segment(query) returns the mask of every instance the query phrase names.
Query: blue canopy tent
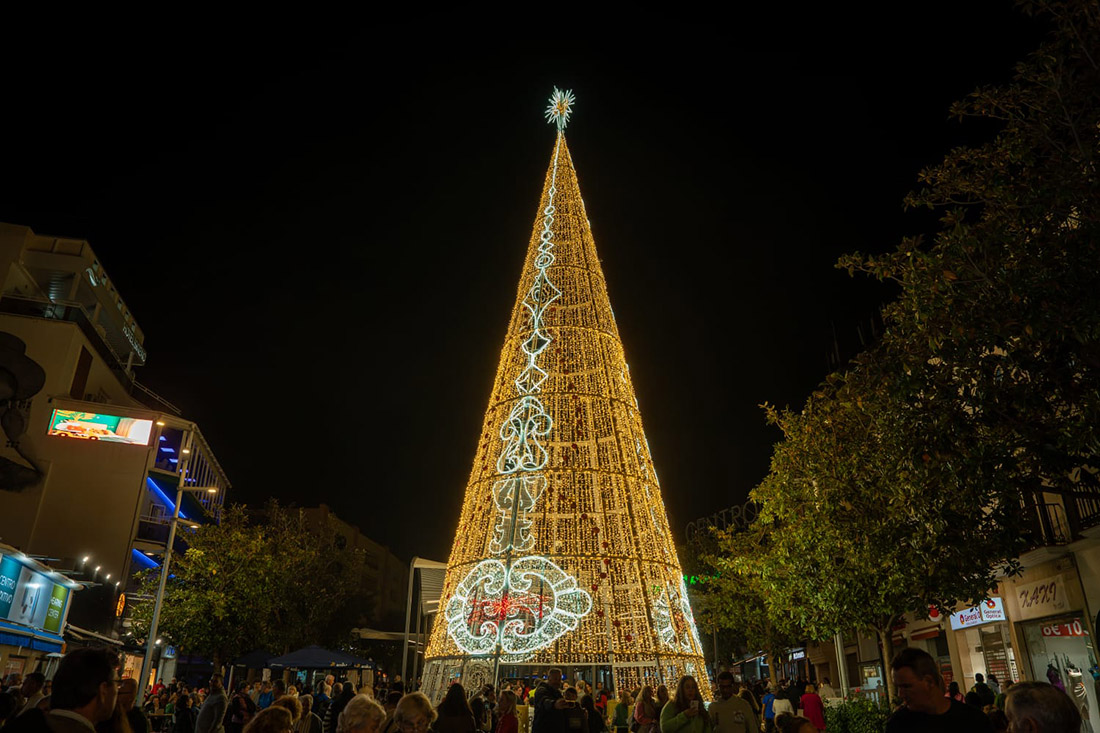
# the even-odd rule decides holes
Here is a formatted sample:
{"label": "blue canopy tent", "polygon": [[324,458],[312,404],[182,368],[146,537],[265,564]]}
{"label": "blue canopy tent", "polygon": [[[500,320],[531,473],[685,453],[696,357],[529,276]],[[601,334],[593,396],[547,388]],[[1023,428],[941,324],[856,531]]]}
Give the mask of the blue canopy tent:
{"label": "blue canopy tent", "polygon": [[267,666],[309,670],[344,669],[354,668],[359,669],[377,669],[376,665],[371,661],[338,651],[328,650],[316,645],[311,645],[278,657],[271,658],[267,662]]}

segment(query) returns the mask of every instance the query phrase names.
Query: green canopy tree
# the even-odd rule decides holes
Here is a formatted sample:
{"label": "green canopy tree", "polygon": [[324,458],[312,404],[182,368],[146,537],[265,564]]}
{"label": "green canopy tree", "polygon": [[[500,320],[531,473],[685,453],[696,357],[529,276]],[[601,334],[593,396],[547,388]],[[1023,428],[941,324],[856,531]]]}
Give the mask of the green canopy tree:
{"label": "green canopy tree", "polygon": [[[174,553],[162,607],[159,630],[184,652],[210,655],[217,667],[257,647],[282,652],[311,643],[338,643],[347,639],[352,623],[349,606],[361,591],[362,553],[342,545],[331,521],[309,527],[299,511],[271,502],[253,518],[242,506],[227,507],[219,525],[202,526],[187,537],[189,547],[182,556]],[[160,573],[153,569],[142,574],[144,601],[133,608],[134,633],[140,638],[147,632]]]}

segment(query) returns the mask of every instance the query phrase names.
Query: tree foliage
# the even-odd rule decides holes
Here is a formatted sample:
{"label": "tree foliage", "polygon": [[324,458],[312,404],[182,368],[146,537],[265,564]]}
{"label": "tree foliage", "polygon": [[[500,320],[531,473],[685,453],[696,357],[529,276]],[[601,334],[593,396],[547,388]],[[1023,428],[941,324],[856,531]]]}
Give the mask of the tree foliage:
{"label": "tree foliage", "polygon": [[[353,622],[353,606],[360,593],[363,562],[362,552],[344,547],[331,520],[310,527],[300,512],[271,503],[254,519],[240,505],[224,510],[221,524],[202,526],[187,537],[189,547],[183,555],[173,554],[158,630],[184,652],[210,655],[218,665],[259,647],[281,653],[311,643],[339,643],[345,640]],[[142,574],[143,592],[149,598],[134,608],[134,632],[141,638],[147,631],[160,573],[153,569]]]}
{"label": "tree foliage", "polygon": [[743,539],[731,539],[722,547],[728,565],[751,577],[772,624],[794,624],[808,637],[820,640],[860,623],[876,629],[888,657],[892,628],[902,613],[980,599],[995,586],[998,573],[1016,571],[1014,559],[1035,538],[1031,530],[1042,495],[1059,495],[1071,516],[1082,493],[1100,498],[1097,455],[1100,443],[1100,293],[1096,276],[1100,253],[1100,65],[1100,5],[1084,0],[1020,2],[1023,12],[1044,14],[1052,30],[1039,49],[1017,65],[1012,83],[979,89],[950,110],[956,118],[994,121],[998,131],[984,144],[954,149],[939,164],[920,172],[920,188],[907,196],[906,205],[940,212],[940,227],[929,237],[909,238],[884,255],[851,254],[837,266],[898,284],[900,295],[882,311],[886,330],[880,341],[822,384],[800,411],[767,408],[768,420],[782,429],[767,478],[751,493],[762,509],[753,531],[760,548],[751,561],[744,561]]}

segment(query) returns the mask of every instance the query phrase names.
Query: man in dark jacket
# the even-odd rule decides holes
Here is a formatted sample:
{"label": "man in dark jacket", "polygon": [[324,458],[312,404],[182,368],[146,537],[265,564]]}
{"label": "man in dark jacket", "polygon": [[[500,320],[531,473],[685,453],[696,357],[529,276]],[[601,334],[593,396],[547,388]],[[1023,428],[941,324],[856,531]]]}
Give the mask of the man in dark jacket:
{"label": "man in dark jacket", "polygon": [[50,713],[43,713],[37,708],[32,709],[4,728],[5,733],[89,733],[89,729],[111,717],[116,705],[120,680],[117,669],[119,657],[112,651],[101,648],[81,648],[69,653],[62,661],[53,680]]}
{"label": "man in dark jacket", "polygon": [[981,706],[993,705],[995,700],[995,694],[992,689],[985,681],[982,673],[975,673],[975,683],[971,691],[977,694],[981,702]]}
{"label": "man in dark jacket", "polygon": [[533,696],[534,717],[532,725],[532,733],[565,733],[566,723],[564,710],[571,705],[564,699],[562,692],[562,673],[560,669],[552,668],[548,672],[546,682],[540,683]]}

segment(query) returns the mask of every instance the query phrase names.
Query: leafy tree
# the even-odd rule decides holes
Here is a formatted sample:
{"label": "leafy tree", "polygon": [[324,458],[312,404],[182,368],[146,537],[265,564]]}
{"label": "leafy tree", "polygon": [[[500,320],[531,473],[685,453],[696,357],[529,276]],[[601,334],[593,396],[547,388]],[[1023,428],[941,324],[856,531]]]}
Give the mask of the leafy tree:
{"label": "leafy tree", "polygon": [[1100,6],[1090,0],[1049,0],[1019,3],[1024,12],[1045,14],[1052,22],[1052,31],[1039,49],[1018,65],[1009,85],[979,89],[951,109],[956,118],[992,121],[1001,129],[989,143],[952,150],[941,163],[920,173],[921,188],[907,196],[906,205],[941,212],[941,227],[931,239],[907,239],[894,251],[878,257],[856,253],[841,259],[839,266],[900,284],[900,297],[884,309],[887,347],[901,360],[900,368],[920,372],[919,393],[957,425],[959,448],[951,453],[957,472],[996,465],[997,477],[1024,490],[1026,502],[1045,491],[1064,497],[1071,525],[1076,525],[1076,494],[1100,492],[1097,455],[1100,444],[1100,293],[1095,270],[1100,257],[1100,182],[1097,169],[1100,140]]}
{"label": "leafy tree", "polygon": [[764,552],[763,538],[753,532],[739,533],[724,531],[715,533],[715,552],[702,556],[701,561],[714,571],[694,596],[693,603],[697,619],[705,626],[715,626],[731,634],[733,643],[749,652],[764,651],[771,670],[777,670],[787,648],[798,645],[804,637],[803,632],[783,610],[777,610],[763,584],[760,567]]}
{"label": "leafy tree", "polygon": [[[182,555],[173,555],[160,618],[160,631],[184,651],[210,655],[217,667],[257,647],[284,652],[309,643],[343,641],[351,627],[344,611],[361,587],[363,560],[361,553],[341,547],[333,523],[308,527],[299,512],[271,502],[254,519],[239,505],[224,510],[221,524],[200,527],[188,537],[189,549]],[[134,608],[134,633],[141,638],[147,631],[159,579],[158,571],[146,571],[141,579],[147,600]]]}

